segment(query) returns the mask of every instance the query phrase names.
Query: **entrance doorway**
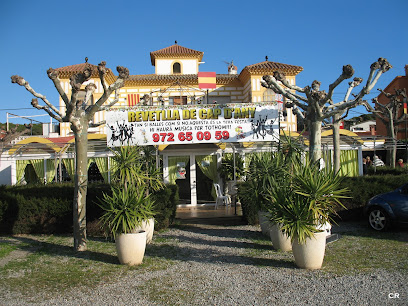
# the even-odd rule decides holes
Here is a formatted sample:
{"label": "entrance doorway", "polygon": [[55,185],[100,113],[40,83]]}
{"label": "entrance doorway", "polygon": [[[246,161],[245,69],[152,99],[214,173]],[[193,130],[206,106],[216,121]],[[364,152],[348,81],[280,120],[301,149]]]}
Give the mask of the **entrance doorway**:
{"label": "entrance doorway", "polygon": [[214,200],[211,194],[212,192],[213,181],[204,174],[201,169],[197,164],[196,166],[196,177],[197,199],[197,203],[200,204],[205,203],[214,202]]}
{"label": "entrance doorway", "polygon": [[190,172],[191,174],[190,167],[190,162],[188,161],[185,166],[185,177],[180,179],[176,179],[176,184],[178,185],[179,191],[179,198],[180,204],[191,204],[191,198],[190,177]]}
{"label": "entrance doorway", "polygon": [[[180,204],[187,204],[194,205],[214,202],[214,196],[213,183],[218,181],[218,175],[217,170],[218,158],[218,154],[205,154],[205,152],[200,153],[191,153],[187,156],[182,154],[178,155],[172,154],[171,156],[165,155],[163,159],[164,165],[163,172],[165,183],[178,184],[179,192]],[[184,166],[181,177],[178,172]]]}

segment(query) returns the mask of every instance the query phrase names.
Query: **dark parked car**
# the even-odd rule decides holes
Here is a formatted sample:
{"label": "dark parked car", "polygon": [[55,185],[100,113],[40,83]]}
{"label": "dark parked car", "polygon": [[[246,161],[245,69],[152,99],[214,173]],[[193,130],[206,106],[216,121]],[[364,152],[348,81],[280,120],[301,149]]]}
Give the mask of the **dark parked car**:
{"label": "dark parked car", "polygon": [[408,225],[408,184],[406,184],[401,187],[393,191],[375,196],[369,200],[365,208],[365,213],[368,218],[369,225],[375,230],[382,231],[388,229],[392,224]]}

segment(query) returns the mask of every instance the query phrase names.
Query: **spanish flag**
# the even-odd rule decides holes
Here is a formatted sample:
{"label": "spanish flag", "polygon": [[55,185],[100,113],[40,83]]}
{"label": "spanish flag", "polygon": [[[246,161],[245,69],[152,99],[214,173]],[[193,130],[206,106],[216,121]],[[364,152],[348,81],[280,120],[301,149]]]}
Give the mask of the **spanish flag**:
{"label": "spanish flag", "polygon": [[202,89],[216,89],[216,72],[198,72],[198,80],[199,88]]}
{"label": "spanish flag", "polygon": [[407,114],[407,103],[403,103],[404,114]]}

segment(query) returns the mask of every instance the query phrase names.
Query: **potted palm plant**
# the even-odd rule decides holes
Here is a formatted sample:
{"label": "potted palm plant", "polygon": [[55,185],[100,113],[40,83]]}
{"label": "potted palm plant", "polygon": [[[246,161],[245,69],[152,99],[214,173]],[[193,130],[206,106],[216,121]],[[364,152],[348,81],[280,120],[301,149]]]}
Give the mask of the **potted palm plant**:
{"label": "potted palm plant", "polygon": [[112,187],[112,195],[104,194],[99,206],[105,211],[100,219],[104,228],[108,230],[110,235],[115,239],[117,253],[120,263],[130,265],[136,265],[142,263],[145,251],[147,239],[147,232],[141,228],[143,221],[147,220],[153,217],[155,213],[153,203],[145,193],[145,187],[141,186],[128,187],[127,189],[119,187]]}
{"label": "potted palm plant", "polygon": [[154,226],[154,204],[150,197],[149,188],[158,188],[162,185],[157,175],[152,176],[142,167],[146,164],[142,162],[143,155],[140,147],[131,147],[126,146],[113,150],[112,170],[114,181],[117,185],[111,187],[112,195],[104,194],[99,206],[104,210],[101,220],[103,227],[108,230],[109,234],[115,238],[116,247],[119,259],[122,264],[134,265],[142,262],[147,241],[152,238]]}
{"label": "potted palm plant", "polygon": [[[126,190],[134,186],[145,186],[145,193],[147,197],[153,190],[158,190],[163,187],[163,183],[161,180],[160,172],[152,166],[154,163],[151,157],[152,157],[151,147],[147,146],[140,147],[138,146],[124,146],[113,150],[112,151],[113,154],[111,171],[114,182],[118,183]],[[154,218],[152,215],[151,217],[143,219],[139,227],[135,228],[135,230],[146,230],[147,239],[147,244],[152,241],[154,230]]]}
{"label": "potted palm plant", "polygon": [[334,207],[338,204],[344,207],[339,200],[345,198],[348,190],[339,188],[342,178],[338,173],[326,168],[319,171],[319,165],[308,161],[301,162],[303,163],[294,164],[290,172],[289,180],[284,184],[271,178],[271,188],[268,192],[268,197],[274,204],[269,210],[271,221],[280,225],[283,232],[289,236],[292,242],[292,250],[295,258],[295,262],[299,267],[309,269],[320,269],[322,265],[324,257],[326,240],[326,234],[321,228],[327,223],[333,223],[332,215],[336,214]]}
{"label": "potted palm plant", "polygon": [[265,190],[268,190],[269,182],[268,178],[272,175],[275,169],[274,164],[276,152],[261,152],[252,154],[246,176],[246,180],[249,187],[250,193],[248,195],[256,207],[258,215],[258,219],[263,235],[269,236],[270,227],[271,225],[269,221],[269,214],[267,209],[268,201],[265,197]]}
{"label": "potted palm plant", "polygon": [[[285,187],[291,181],[290,174],[293,173],[293,165],[301,163],[301,155],[304,150],[302,146],[300,136],[296,138],[289,137],[284,131],[284,136],[279,144],[279,148],[274,157],[273,162],[273,171],[268,175],[268,180],[272,179],[273,182],[268,181],[269,189],[279,186]],[[278,250],[287,251],[292,251],[292,243],[290,238],[286,233],[282,231],[282,225],[278,223],[273,223],[270,227],[270,237],[274,248]],[[267,207],[268,211],[272,210],[275,203],[274,201],[267,201]]]}

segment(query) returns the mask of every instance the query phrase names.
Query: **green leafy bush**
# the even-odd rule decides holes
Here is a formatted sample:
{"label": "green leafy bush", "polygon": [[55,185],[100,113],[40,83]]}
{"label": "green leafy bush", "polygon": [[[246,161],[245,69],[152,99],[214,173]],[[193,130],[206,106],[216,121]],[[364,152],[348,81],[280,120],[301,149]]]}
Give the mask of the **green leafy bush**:
{"label": "green leafy bush", "polygon": [[[356,177],[345,177],[341,184],[340,188],[347,188],[351,191],[348,196],[351,197],[341,201],[346,208],[337,205],[336,210],[339,215],[340,220],[363,220],[363,208],[370,198],[376,195],[394,190],[399,187],[408,182],[408,174],[401,174],[397,175],[389,174],[379,174]],[[248,224],[256,224],[258,221],[257,213],[259,204],[255,203],[256,199],[254,195],[254,190],[251,186],[251,182],[247,181],[239,184],[238,193],[242,206],[243,216]]]}
{"label": "green leafy bush", "polygon": [[251,154],[248,169],[246,173],[246,180],[238,185],[238,196],[241,202],[244,220],[250,224],[258,224],[258,211],[268,211],[272,204],[267,198],[267,191],[271,189],[271,179],[279,183],[285,182],[288,178],[288,170],[292,169],[294,164],[299,163],[300,150],[297,145],[297,141],[287,140],[278,151],[268,152],[262,152]]}
{"label": "green leafy bush", "polygon": [[253,225],[258,224],[258,214],[259,208],[256,202],[256,200],[253,196],[253,189],[250,183],[252,181],[248,181],[242,182],[237,183],[238,191],[238,197],[241,204],[243,218],[248,224]]}
{"label": "green leafy bush", "polygon": [[153,193],[152,197],[155,203],[155,209],[157,213],[155,216],[156,223],[154,227],[158,230],[167,228],[168,226],[172,224],[175,218],[176,214],[177,205],[179,202],[179,198],[178,185],[174,184],[175,185],[166,185],[166,187],[160,190]]}
{"label": "green leafy bush", "polygon": [[369,175],[397,175],[408,174],[408,170],[407,168],[403,168],[397,167],[395,168],[387,166],[380,167],[376,167],[370,166],[367,171]]}
{"label": "green leafy bush", "polygon": [[54,193],[54,197],[46,197],[50,193],[45,192],[44,187],[40,192],[39,187],[34,187],[33,193],[29,193],[29,188],[13,187],[0,190],[0,198],[2,198],[0,212],[0,232],[11,234],[36,233],[60,233],[69,231],[72,226],[72,201],[66,198],[60,197],[58,193]]}
{"label": "green leafy bush", "polygon": [[408,174],[403,174],[401,175],[374,175],[355,177],[345,177],[341,185],[343,188],[347,187],[350,191],[350,198],[342,200],[342,204],[347,208],[345,209],[338,206],[336,209],[342,220],[357,220],[363,218],[363,207],[372,196],[391,191],[399,187],[408,182]]}
{"label": "green leafy bush", "polygon": [[[52,184],[33,186],[0,186],[0,234],[18,234],[39,233],[43,234],[64,233],[72,233],[72,205],[73,201],[74,187],[72,183],[66,183],[62,184]],[[178,202],[178,197],[177,186],[170,185],[159,191],[153,192],[152,196],[155,201],[158,213],[156,217],[156,229],[166,228],[174,219]],[[101,209],[97,204],[99,199],[103,198],[103,193],[110,194],[111,190],[110,185],[106,184],[89,184],[87,194],[87,220],[88,230],[90,234],[97,234],[95,223],[103,213]],[[90,225],[94,231],[89,231]]]}

